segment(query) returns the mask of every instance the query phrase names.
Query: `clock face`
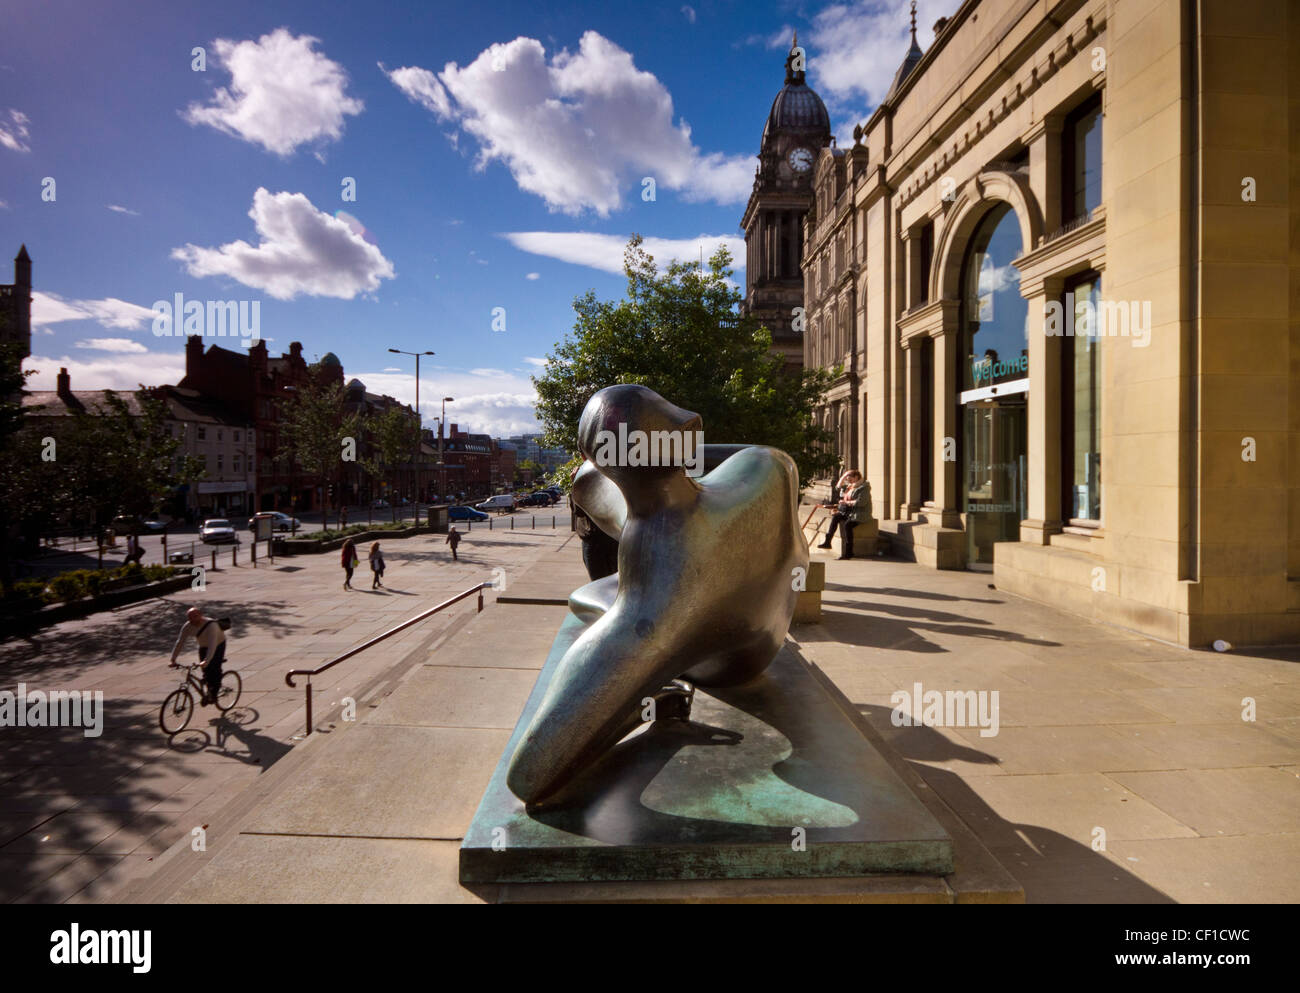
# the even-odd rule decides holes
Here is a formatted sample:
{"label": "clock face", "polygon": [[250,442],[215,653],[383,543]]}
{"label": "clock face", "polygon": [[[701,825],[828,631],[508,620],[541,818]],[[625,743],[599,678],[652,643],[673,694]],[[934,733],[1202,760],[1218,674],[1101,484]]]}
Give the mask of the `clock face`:
{"label": "clock face", "polygon": [[788,162],[790,166],[795,172],[800,173],[806,172],[811,168],[813,160],[813,154],[808,148],[800,147],[792,150],[788,156]]}

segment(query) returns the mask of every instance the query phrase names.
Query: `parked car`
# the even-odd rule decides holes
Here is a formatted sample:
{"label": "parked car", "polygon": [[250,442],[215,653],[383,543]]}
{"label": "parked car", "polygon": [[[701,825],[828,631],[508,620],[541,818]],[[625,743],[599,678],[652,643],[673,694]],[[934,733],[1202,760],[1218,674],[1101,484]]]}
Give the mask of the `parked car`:
{"label": "parked car", "polygon": [[386,509],[390,507],[390,505],[388,501],[379,497],[372,502],[371,507],[377,509]]}
{"label": "parked car", "polygon": [[234,527],[228,519],[220,518],[204,519],[200,532],[200,540],[204,543],[219,543],[234,542],[238,540]]}
{"label": "parked car", "polygon": [[159,519],[157,514],[151,514],[143,519],[138,516],[125,514],[116,516],[112,521],[110,526],[117,534],[124,534],[148,532],[161,532],[167,526]]}
{"label": "parked car", "polygon": [[550,506],[553,501],[552,495],[544,491],[537,491],[526,496],[519,502],[524,506]]}
{"label": "parked car", "polygon": [[513,494],[498,494],[476,505],[476,509],[483,511],[495,511],[499,514],[511,512],[516,509],[516,502]]}
{"label": "parked car", "polygon": [[449,521],[486,521],[490,518],[488,514],[468,506],[451,506],[448,511],[448,517]]}
{"label": "parked car", "polygon": [[[301,521],[281,512],[276,512],[266,512],[272,514],[272,531],[293,531],[302,528]],[[255,524],[256,518],[254,517],[248,519],[248,526],[249,530],[255,530]]]}

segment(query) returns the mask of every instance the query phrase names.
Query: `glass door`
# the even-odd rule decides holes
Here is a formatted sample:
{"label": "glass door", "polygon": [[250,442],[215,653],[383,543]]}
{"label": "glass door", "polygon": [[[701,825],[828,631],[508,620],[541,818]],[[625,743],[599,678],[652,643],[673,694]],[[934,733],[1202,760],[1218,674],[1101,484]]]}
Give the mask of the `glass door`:
{"label": "glass door", "polygon": [[967,566],[972,569],[991,570],[996,542],[1018,540],[1020,522],[1027,516],[1026,473],[1026,407],[1024,393],[1012,397],[968,403],[963,406],[963,509],[967,539]]}

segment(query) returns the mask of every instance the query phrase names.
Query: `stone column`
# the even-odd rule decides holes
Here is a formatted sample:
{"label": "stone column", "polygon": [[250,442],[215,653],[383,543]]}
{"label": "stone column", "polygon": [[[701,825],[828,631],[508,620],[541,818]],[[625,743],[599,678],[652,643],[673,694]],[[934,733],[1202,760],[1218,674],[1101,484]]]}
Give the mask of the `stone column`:
{"label": "stone column", "polygon": [[[1062,207],[1061,200],[1061,139],[1063,116],[1058,114],[1050,114],[1037,122],[1020,139],[1029,150],[1029,171],[1030,187],[1043,212],[1043,236],[1049,235],[1061,226]],[[1028,251],[1038,246],[1025,245],[1023,250]]]}
{"label": "stone column", "polygon": [[922,335],[903,338],[902,344],[904,356],[906,436],[907,444],[903,499],[899,506],[899,519],[911,520],[920,509],[922,502],[921,485],[922,469],[921,465],[922,445],[921,431],[923,427],[921,361]]}
{"label": "stone column", "polygon": [[924,507],[932,522],[947,528],[959,528],[961,507],[959,469],[961,453],[955,452],[956,458],[945,460],[944,455],[956,444],[958,408],[957,397],[957,365],[958,331],[956,320],[949,320],[934,334],[933,379],[934,415],[933,466],[934,498]]}
{"label": "stone column", "polygon": [[[1061,412],[1063,402],[1068,402],[1062,378],[1062,352],[1064,339],[1059,336],[1048,337],[1044,332],[1047,303],[1061,300],[1064,282],[1058,275],[1022,281],[1021,292],[1028,302],[1029,391],[1027,397],[1027,518],[1020,524],[1020,541],[1043,546],[1050,543],[1050,536],[1062,531],[1062,461]],[[1073,315],[1063,314],[1063,323],[1072,320]]]}

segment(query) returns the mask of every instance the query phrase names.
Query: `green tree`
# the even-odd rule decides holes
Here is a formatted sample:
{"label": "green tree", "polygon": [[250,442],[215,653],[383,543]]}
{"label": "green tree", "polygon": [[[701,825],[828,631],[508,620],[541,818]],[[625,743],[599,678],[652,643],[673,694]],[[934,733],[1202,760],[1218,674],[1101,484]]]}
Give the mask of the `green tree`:
{"label": "green tree", "polygon": [[341,473],[345,439],[357,440],[361,434],[362,422],[359,414],[347,411],[344,404],[345,390],[340,382],[328,378],[318,363],[308,367],[308,382],[281,402],[280,449],[278,455],[323,489],[330,483],[338,481]]}
{"label": "green tree", "polygon": [[526,459],[516,463],[515,472],[515,482],[523,482],[523,473],[531,471],[532,475],[531,478],[534,483],[540,483],[543,477],[544,469],[540,464],[532,460]]}
{"label": "green tree", "polygon": [[[369,476],[390,482],[392,496],[397,496],[396,478],[387,478],[397,465],[411,459],[419,432],[417,418],[408,410],[396,405],[390,405],[381,413],[367,417],[365,426],[370,440],[371,457],[364,459],[362,465]],[[393,522],[397,520],[397,500],[389,499]]]}
{"label": "green tree", "polygon": [[625,299],[615,302],[598,300],[593,290],[575,299],[576,322],[573,333],[555,347],[543,374],[533,379],[539,398],[537,413],[546,430],[545,444],[577,449],[577,424],[588,399],[601,388],[622,383],[646,385],[673,403],[702,415],[706,443],[752,443],[772,446],[787,452],[798,464],[801,483],[836,466],[827,432],[814,423],[812,413],[836,374],[834,370],[806,370],[796,375],[784,370],[782,358],[772,352],[771,332],[737,311],[742,296],[731,281],[730,254],[721,246],[704,264],[672,262],[662,274],[636,234],[625,249],[624,268],[629,283]]}
{"label": "green tree", "polygon": [[49,509],[49,502],[41,499],[46,487],[46,463],[41,461],[39,440],[32,432],[23,430],[26,419],[22,402],[27,378],[34,370],[22,371],[19,347],[13,344],[0,345],[0,587],[7,594],[13,586],[13,556],[16,545]]}

